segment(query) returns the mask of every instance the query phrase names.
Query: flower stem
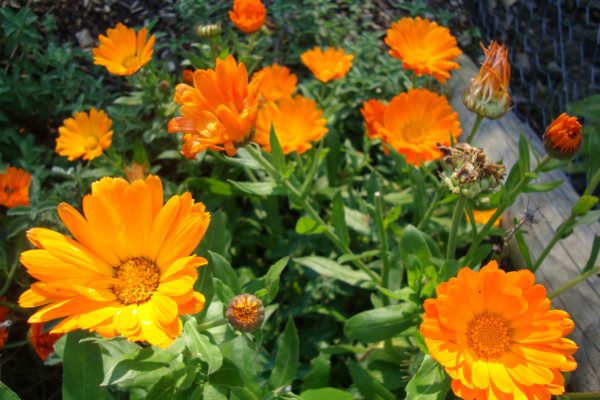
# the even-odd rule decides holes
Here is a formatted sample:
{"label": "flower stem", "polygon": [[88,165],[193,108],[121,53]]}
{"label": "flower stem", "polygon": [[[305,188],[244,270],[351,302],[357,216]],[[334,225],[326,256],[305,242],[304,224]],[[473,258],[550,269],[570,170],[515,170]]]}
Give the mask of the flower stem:
{"label": "flower stem", "polygon": [[600,168],[598,169],[597,169],[595,173],[590,180],[586,189],[583,195],[592,195],[596,188],[600,182]]}
{"label": "flower stem", "polygon": [[463,211],[466,203],[466,197],[460,196],[453,212],[452,223],[447,246],[446,260],[453,260],[455,256],[458,228],[460,224],[460,221],[463,215]]}
{"label": "flower stem", "polygon": [[8,301],[0,300],[0,306],[5,307],[11,310],[24,315],[29,315],[29,313],[24,309],[19,306],[18,305]]}
{"label": "flower stem", "polygon": [[[269,175],[284,187],[288,194],[289,198],[307,212],[313,220],[317,222],[321,227],[325,228],[324,233],[331,242],[341,251],[346,254],[355,255],[350,249],[335,233],[334,229],[323,220],[307,198],[303,198],[300,192],[288,179],[284,178],[270,162],[262,156],[260,150],[256,150],[251,144],[246,147],[247,152],[262,166]],[[353,259],[352,261],[357,267],[368,275],[375,282],[379,284],[382,283],[380,277],[359,259]]]}
{"label": "flower stem", "polygon": [[483,120],[483,116],[482,116],[478,114],[477,115],[471,130],[466,140],[466,143],[471,143],[471,142],[479,128]]}
{"label": "flower stem", "polygon": [[580,283],[584,281],[588,278],[600,272],[600,265],[598,265],[593,268],[589,270],[574,278],[560,287],[560,288],[551,293],[548,297],[551,299],[556,297]]}
{"label": "flower stem", "polygon": [[[381,279],[382,288],[389,289],[389,276],[390,268],[388,256],[388,248],[387,237],[383,219],[383,202],[381,193],[379,191],[374,193],[375,205],[375,215],[377,228],[380,244],[380,255],[383,265]],[[389,301],[388,297],[384,295],[383,300],[384,305],[388,305]]]}

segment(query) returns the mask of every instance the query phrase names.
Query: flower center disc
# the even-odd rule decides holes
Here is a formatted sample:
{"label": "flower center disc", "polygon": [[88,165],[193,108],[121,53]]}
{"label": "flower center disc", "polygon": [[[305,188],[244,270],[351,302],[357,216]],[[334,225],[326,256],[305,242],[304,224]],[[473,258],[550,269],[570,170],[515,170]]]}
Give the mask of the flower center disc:
{"label": "flower center disc", "polygon": [[498,359],[509,350],[511,342],[510,331],[504,318],[496,314],[490,313],[483,313],[478,315],[468,324],[466,333],[468,346],[476,353],[478,357],[485,360]]}
{"label": "flower center disc", "polygon": [[125,68],[129,68],[137,66],[139,64],[138,57],[135,55],[131,56],[129,56],[123,61],[123,65]]}
{"label": "flower center disc", "polygon": [[113,291],[119,300],[125,305],[134,304],[140,304],[148,301],[159,285],[160,271],[158,267],[151,261],[142,257],[130,259],[119,266],[115,268],[114,278],[118,281],[113,287]]}
{"label": "flower center disc", "polygon": [[93,135],[87,135],[84,139],[84,146],[86,150],[91,150],[95,149],[98,145],[99,142],[97,137]]}
{"label": "flower center disc", "polygon": [[250,301],[244,299],[242,302],[233,306],[233,315],[236,321],[241,324],[246,325],[254,323],[256,319],[258,312],[258,303]]}
{"label": "flower center disc", "polygon": [[424,134],[424,131],[420,124],[414,123],[410,123],[404,127],[403,132],[403,136],[405,140],[411,143],[417,143],[421,142]]}

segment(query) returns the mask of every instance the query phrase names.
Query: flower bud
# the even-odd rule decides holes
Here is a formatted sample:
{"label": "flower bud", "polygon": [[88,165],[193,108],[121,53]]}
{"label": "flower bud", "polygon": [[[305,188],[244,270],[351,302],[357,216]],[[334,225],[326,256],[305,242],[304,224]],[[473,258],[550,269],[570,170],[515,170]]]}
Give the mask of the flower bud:
{"label": "flower bud", "polygon": [[205,25],[197,25],[195,29],[196,36],[200,38],[209,38],[217,36],[221,34],[222,28],[220,24],[209,24]]}
{"label": "flower bud", "polygon": [[572,117],[564,113],[551,122],[547,128],[543,136],[543,146],[549,155],[557,159],[566,160],[573,158],[580,148],[583,137],[581,130],[581,125],[576,117]]}
{"label": "flower bud", "polygon": [[505,114],[510,109],[510,96],[508,92],[508,88],[510,77],[510,65],[508,61],[508,49],[503,45],[499,45],[495,40],[487,49],[481,44],[483,50],[485,54],[485,59],[478,74],[471,79],[469,89],[464,98],[464,103],[467,108],[483,117],[491,119],[495,119]]}
{"label": "flower bud", "polygon": [[28,332],[27,337],[31,345],[42,361],[46,361],[49,355],[54,352],[54,345],[57,340],[61,338],[64,334],[51,333],[44,330],[44,323],[32,323]]}
{"label": "flower bud", "polygon": [[232,299],[227,306],[226,317],[231,326],[236,330],[243,332],[251,332],[260,327],[264,319],[264,307],[262,301],[256,296],[249,294],[241,294]]}

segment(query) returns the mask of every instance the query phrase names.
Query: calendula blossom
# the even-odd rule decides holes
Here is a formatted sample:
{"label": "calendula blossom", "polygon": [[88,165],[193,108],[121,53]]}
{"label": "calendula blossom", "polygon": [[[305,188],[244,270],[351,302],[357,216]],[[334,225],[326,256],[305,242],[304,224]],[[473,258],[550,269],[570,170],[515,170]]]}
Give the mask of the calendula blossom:
{"label": "calendula blossom", "polygon": [[252,80],[260,80],[258,91],[259,95],[266,101],[276,101],[284,97],[291,97],[296,90],[297,80],[296,75],[290,72],[288,68],[277,64],[273,64],[262,69],[253,75]]}
{"label": "calendula blossom", "polygon": [[195,203],[190,193],[173,196],[164,204],[162,184],[158,177],[150,176],[144,180],[136,180],[132,184],[121,178],[103,178],[92,184],[92,192],[83,198],[83,215],[67,203],[60,203],[57,209],[59,216],[72,237],[44,228],[34,228],[28,231],[27,237],[35,249],[24,251],[19,258],[29,275],[38,280],[19,297],[20,307],[42,307],[29,318],[29,323],[40,323],[62,318],[61,322],[52,329],[50,333],[63,333],[79,329],[94,331],[107,338],[121,335],[132,341],[146,341],[156,346],[167,347],[181,334],[182,326],[179,314],[195,314],[204,308],[205,298],[201,293],[194,291],[198,267],[207,264],[207,260],[192,254],[206,231],[210,218],[202,203]]}
{"label": "calendula blossom", "polygon": [[547,128],[543,136],[543,145],[545,150],[553,157],[566,160],[573,158],[579,150],[583,139],[583,135],[581,131],[582,127],[577,118],[563,113],[553,121]]}
{"label": "calendula blossom", "polygon": [[493,260],[477,272],[465,267],[460,270],[457,276],[437,287],[437,298],[426,300],[424,304],[425,312],[420,329],[431,356],[442,365],[452,380],[451,388],[459,398],[478,400],[496,399],[515,400],[548,400],[554,395],[563,395],[565,383],[562,372],[573,371],[577,365],[572,356],[577,350],[577,345],[566,337],[575,327],[567,312],[552,309],[544,287],[534,282],[534,275],[528,270],[503,272]]}
{"label": "calendula blossom", "polygon": [[106,36],[99,35],[100,45],[93,49],[94,60],[94,64],[106,67],[109,72],[116,75],[132,75],[151,60],[155,41],[155,36],[153,35],[146,41],[148,30],[144,28],[137,32],[133,29],[126,27],[123,23],[118,23],[115,28],[108,28]]}
{"label": "calendula blossom", "polygon": [[460,65],[455,61],[462,52],[458,47],[456,39],[450,32],[448,28],[443,27],[427,19],[417,18],[404,18],[392,24],[391,28],[387,30],[385,42],[390,48],[389,55],[402,61],[403,67],[408,70],[412,70],[417,76],[430,75],[443,84],[450,76],[450,71],[460,69]]}
{"label": "calendula blossom", "polygon": [[511,98],[508,92],[508,88],[510,79],[510,65],[508,61],[508,50],[504,45],[500,45],[495,41],[487,48],[481,46],[485,54],[485,59],[478,74],[471,79],[469,89],[464,98],[464,103],[467,108],[476,113],[486,118],[493,119],[500,117],[509,111]]}
{"label": "calendula blossom", "polygon": [[322,82],[326,83],[332,80],[343,78],[351,68],[354,55],[346,54],[343,49],[329,48],[324,51],[318,47],[315,47],[301,54],[301,60],[306,67],[309,68],[315,77]]}
{"label": "calendula blossom", "polygon": [[31,180],[31,174],[22,169],[13,167],[8,167],[4,172],[0,173],[0,205],[10,208],[18,206],[25,206],[29,205],[29,188]]}
{"label": "calendula blossom", "polygon": [[247,144],[251,139],[259,105],[258,88],[262,79],[256,79],[249,83],[246,67],[243,63],[238,64],[232,56],[228,56],[225,60],[217,59],[215,69],[197,70],[193,72],[193,85],[183,84],[177,85],[174,99],[181,107],[181,116],[170,119],[167,130],[171,133],[184,132],[182,152],[186,158],[194,158],[199,152],[209,149],[224,151],[231,156],[236,154],[236,148]]}
{"label": "calendula blossom", "polygon": [[93,108],[88,113],[84,112],[76,112],[72,118],[68,118],[63,121],[63,125],[58,129],[59,135],[56,141],[56,145],[55,150],[59,155],[68,157],[69,162],[82,157],[85,160],[91,160],[101,155],[103,151],[109,148],[112,142],[113,131],[111,129],[112,121],[104,111]]}
{"label": "calendula blossom", "polygon": [[266,18],[266,9],[260,0],[234,0],[233,4],[233,8],[229,13],[229,18],[239,30],[245,33],[252,33],[258,31],[262,26]]}
{"label": "calendula blossom", "polygon": [[366,135],[371,139],[380,138],[380,131],[377,126],[382,124],[384,115],[387,105],[381,101],[375,99],[371,99],[365,102],[360,110],[364,120],[366,129]]}

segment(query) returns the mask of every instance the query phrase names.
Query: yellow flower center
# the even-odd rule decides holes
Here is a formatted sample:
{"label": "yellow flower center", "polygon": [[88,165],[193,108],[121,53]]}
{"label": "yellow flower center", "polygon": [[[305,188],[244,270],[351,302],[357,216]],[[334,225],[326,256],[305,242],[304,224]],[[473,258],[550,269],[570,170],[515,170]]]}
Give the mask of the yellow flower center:
{"label": "yellow flower center", "polygon": [[484,312],[478,315],[468,324],[466,333],[468,346],[473,350],[478,357],[485,360],[498,359],[509,350],[511,342],[510,331],[508,326],[506,320],[497,314]]}
{"label": "yellow flower center", "polygon": [[238,323],[246,325],[254,323],[258,312],[258,303],[244,299],[239,303],[233,306],[233,317],[236,319]]}
{"label": "yellow flower center", "polygon": [[154,262],[142,257],[129,259],[115,269],[114,277],[117,282],[113,287],[113,291],[119,300],[125,305],[134,304],[140,304],[148,301],[159,285],[160,271]]}
{"label": "yellow flower center", "polygon": [[86,135],[84,139],[84,146],[86,150],[91,150],[95,149],[98,145],[99,141],[98,138],[94,135]]}
{"label": "yellow flower center", "polygon": [[425,134],[425,131],[419,123],[409,123],[402,129],[402,134],[406,141],[412,143],[421,143],[422,139]]}
{"label": "yellow flower center", "polygon": [[137,55],[131,55],[133,56],[128,56],[128,57],[124,59],[122,64],[125,68],[129,68],[138,66],[139,65],[139,61]]}

